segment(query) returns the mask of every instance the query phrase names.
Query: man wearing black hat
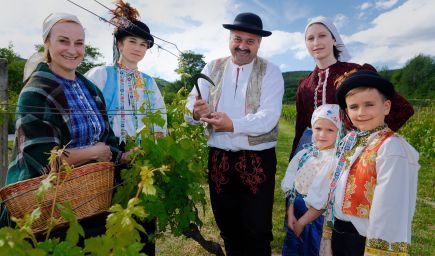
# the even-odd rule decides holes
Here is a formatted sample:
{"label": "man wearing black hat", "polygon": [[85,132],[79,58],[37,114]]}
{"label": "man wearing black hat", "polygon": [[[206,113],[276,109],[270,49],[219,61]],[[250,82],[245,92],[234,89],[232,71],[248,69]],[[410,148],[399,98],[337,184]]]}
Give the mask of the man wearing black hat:
{"label": "man wearing black hat", "polygon": [[187,107],[194,115],[186,118],[192,123],[206,123],[208,129],[209,161],[208,166],[211,203],[214,215],[224,241],[227,255],[271,255],[270,243],[272,239],[272,211],[274,192],[276,165],[275,149],[284,88],[282,75],[279,67],[256,55],[263,37],[270,36],[271,32],[263,30],[262,21],[258,15],[251,13],[242,13],[236,16],[233,24],[224,24],[223,27],[230,30],[229,48],[232,56],[217,59],[207,64],[201,72],[210,77],[215,86],[204,80],[198,82],[200,94],[194,88],[188,99]]}

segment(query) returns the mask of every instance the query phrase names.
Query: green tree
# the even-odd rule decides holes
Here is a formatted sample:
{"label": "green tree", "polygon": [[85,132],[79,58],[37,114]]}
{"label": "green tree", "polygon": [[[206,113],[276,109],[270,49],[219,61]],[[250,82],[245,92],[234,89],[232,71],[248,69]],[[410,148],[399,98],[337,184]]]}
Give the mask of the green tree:
{"label": "green tree", "polygon": [[433,93],[435,86],[432,81],[435,81],[435,58],[427,55],[420,54],[414,58],[408,61],[406,65],[401,71],[400,80],[397,86],[399,91],[403,94],[409,97],[420,98],[430,98]]}
{"label": "green tree", "polygon": [[201,54],[197,54],[191,51],[187,51],[180,55],[178,63],[178,68],[174,70],[180,75],[180,79],[175,81],[171,83],[164,83],[157,81],[164,95],[165,101],[167,103],[171,103],[175,97],[178,91],[182,88],[186,88],[188,93],[193,87],[194,82],[193,80],[196,75],[200,73],[205,65],[204,56]]}
{"label": "green tree", "polygon": [[[100,66],[105,64],[101,62],[99,62],[99,59],[103,56],[99,49],[90,45],[86,45],[85,48],[85,53],[83,61],[81,63],[77,69],[78,72],[82,74],[86,73],[87,71],[96,66]],[[43,52],[45,47],[41,44],[37,44],[36,43],[35,48],[38,52]]]}
{"label": "green tree", "polygon": [[[199,74],[202,70],[205,65],[204,56],[201,54],[197,54],[191,51],[187,51],[187,52],[182,53],[179,59],[178,63],[178,67],[175,71],[181,76],[181,80],[182,84],[184,84],[189,91],[192,89],[194,82],[193,80],[195,76]],[[179,88],[178,87],[177,92]]]}
{"label": "green tree", "polygon": [[18,53],[14,52],[12,43],[10,43],[7,48],[0,48],[0,58],[4,58],[7,60],[8,72],[8,101],[11,103],[16,103],[16,99],[20,92],[23,85],[23,72],[24,66],[26,61],[19,56]]}
{"label": "green tree", "polygon": [[[19,56],[18,53],[14,52],[13,45],[12,43],[9,43],[8,47],[4,48],[0,48],[0,58],[4,58],[7,60],[8,74],[8,86],[7,90],[8,96],[8,107],[4,109],[8,112],[12,112],[15,110],[15,106],[17,102],[18,96],[20,92],[23,85],[23,74],[24,66],[26,61]],[[13,133],[15,129],[15,116],[11,114],[8,114],[8,132]]]}

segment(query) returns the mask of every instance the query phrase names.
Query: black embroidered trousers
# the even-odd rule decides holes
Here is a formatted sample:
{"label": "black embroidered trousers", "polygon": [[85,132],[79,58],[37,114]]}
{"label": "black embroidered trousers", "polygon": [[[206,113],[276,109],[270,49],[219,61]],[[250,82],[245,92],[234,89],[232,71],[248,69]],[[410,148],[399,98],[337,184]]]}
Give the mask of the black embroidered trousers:
{"label": "black embroidered trousers", "polygon": [[225,248],[227,256],[242,255],[258,256],[271,255],[271,250],[270,243],[273,239],[272,230],[272,209],[273,205],[276,167],[276,156],[274,148],[261,151],[244,151],[232,152],[210,147],[208,164],[209,172],[209,183],[211,203],[215,219],[220,231],[225,244]]}

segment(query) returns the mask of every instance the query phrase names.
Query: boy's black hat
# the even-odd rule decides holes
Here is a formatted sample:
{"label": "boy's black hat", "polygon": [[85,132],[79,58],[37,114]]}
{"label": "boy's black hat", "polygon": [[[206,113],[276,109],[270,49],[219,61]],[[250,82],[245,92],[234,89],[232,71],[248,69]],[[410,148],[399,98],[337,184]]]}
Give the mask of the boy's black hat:
{"label": "boy's black hat", "polygon": [[368,70],[361,70],[356,72],[349,75],[342,83],[337,90],[336,95],[336,99],[341,108],[344,109],[346,108],[346,104],[345,97],[348,92],[353,89],[360,87],[370,87],[378,89],[379,92],[383,94],[386,98],[391,100],[395,92],[394,87],[389,81],[381,77],[377,72]]}

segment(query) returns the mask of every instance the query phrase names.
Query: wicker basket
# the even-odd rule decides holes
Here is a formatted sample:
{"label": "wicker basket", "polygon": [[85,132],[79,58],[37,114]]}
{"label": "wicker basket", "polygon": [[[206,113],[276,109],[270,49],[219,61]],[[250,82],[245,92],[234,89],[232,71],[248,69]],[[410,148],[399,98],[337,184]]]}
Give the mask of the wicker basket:
{"label": "wicker basket", "polygon": [[[112,192],[114,181],[114,167],[113,163],[107,162],[101,162],[84,165],[76,168],[70,173],[61,172],[60,176],[63,183],[59,185],[56,198],[56,203],[61,203],[69,200],[76,216],[79,220],[105,212],[111,206]],[[38,206],[36,194],[41,182],[47,175],[37,177],[12,184],[0,190],[0,197],[5,203],[10,215],[21,219],[26,213],[30,213]],[[40,233],[47,229],[46,222],[50,216],[54,197],[54,188],[52,188],[46,193],[41,205],[41,217],[35,221],[32,226],[33,233]],[[62,226],[67,222],[62,217],[57,227]],[[60,213],[55,206],[54,217],[59,217]]]}

